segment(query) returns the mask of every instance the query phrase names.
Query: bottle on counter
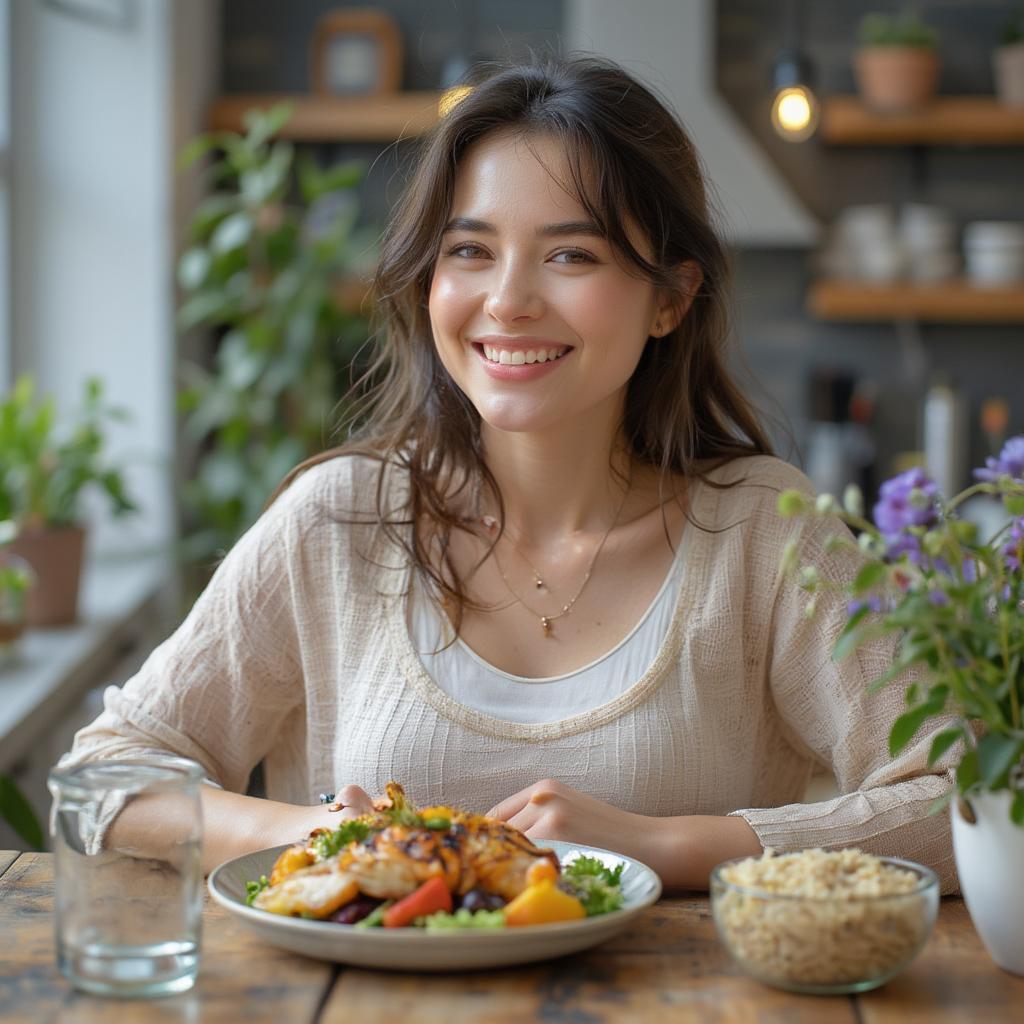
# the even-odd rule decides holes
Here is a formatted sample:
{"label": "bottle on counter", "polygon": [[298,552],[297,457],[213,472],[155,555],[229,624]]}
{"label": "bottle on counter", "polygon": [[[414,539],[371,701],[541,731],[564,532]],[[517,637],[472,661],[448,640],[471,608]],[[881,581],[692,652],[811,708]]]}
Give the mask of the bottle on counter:
{"label": "bottle on counter", "polygon": [[957,493],[963,486],[967,470],[968,436],[964,400],[946,381],[937,381],[929,389],[925,396],[923,422],[923,446],[927,471],[935,481],[941,494],[947,498]]}

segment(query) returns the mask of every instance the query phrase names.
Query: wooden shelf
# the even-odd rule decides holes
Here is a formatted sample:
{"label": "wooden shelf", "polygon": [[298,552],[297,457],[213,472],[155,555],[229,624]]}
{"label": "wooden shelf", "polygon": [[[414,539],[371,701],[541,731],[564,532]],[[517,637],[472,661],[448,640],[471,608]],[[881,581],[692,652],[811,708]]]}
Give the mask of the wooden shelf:
{"label": "wooden shelf", "polygon": [[1010,108],[991,96],[940,96],[920,111],[910,114],[882,114],[867,108],[857,96],[834,96],[823,100],[820,138],[829,143],[847,145],[895,145],[918,144],[947,145],[967,144],[982,145],[1024,145],[1024,108]]}
{"label": "wooden shelf", "polygon": [[877,284],[830,280],[822,280],[815,283],[809,291],[807,302],[809,312],[818,319],[831,321],[876,322],[905,319],[936,323],[1024,323],[1024,286],[992,288],[978,288],[962,280],[947,281],[925,285],[905,283]]}
{"label": "wooden shelf", "polygon": [[424,90],[362,97],[338,97],[301,94],[225,94],[214,101],[209,112],[208,123],[211,130],[244,131],[243,114],[253,108],[265,109],[286,101],[294,107],[292,116],[281,132],[282,137],[299,141],[391,141],[418,136],[437,123],[440,94]]}

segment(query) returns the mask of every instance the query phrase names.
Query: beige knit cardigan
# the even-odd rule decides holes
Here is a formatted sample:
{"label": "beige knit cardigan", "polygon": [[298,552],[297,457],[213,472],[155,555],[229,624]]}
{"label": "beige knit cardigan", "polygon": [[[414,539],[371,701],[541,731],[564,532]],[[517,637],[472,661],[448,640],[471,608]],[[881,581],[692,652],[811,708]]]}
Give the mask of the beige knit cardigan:
{"label": "beige knit cardigan", "polygon": [[[904,704],[901,685],[870,696],[867,684],[891,662],[892,646],[877,644],[835,664],[830,652],[847,614],[839,596],[822,601],[813,619],[804,615],[806,595],[778,571],[786,539],[799,538],[802,556],[835,580],[850,575],[854,555],[827,554],[824,541],[840,525],[782,520],[775,510],[777,494],[786,487],[811,488],[800,471],[773,457],[739,458],[712,474],[719,483],[740,482],[725,491],[697,482],[683,539],[684,578],[668,634],[648,671],[612,701],[562,721],[524,725],[490,718],[449,698],[426,673],[409,638],[404,597],[411,571],[401,551],[370,523],[379,466],[369,459],[335,458],[305,472],[232,549],[183,623],[122,688],[107,688],[102,715],[78,733],[66,764],[164,751],[195,758],[223,788],[243,792],[253,766],[263,759],[268,797],[293,803],[315,804],[317,794],[354,782],[375,795],[390,778],[401,781],[419,805],[445,803],[480,812],[541,778],[553,778],[628,811],[652,816],[741,814],[765,845],[779,850],[848,846],[922,861],[939,872],[945,892],[956,888],[948,815],[929,815],[930,804],[950,787],[949,773],[927,768],[928,736],[922,736],[893,761],[887,751],[887,731]],[[816,764],[834,771],[842,796],[818,803],[799,803]],[[390,470],[384,488],[391,508],[402,510],[408,487],[400,470]]]}

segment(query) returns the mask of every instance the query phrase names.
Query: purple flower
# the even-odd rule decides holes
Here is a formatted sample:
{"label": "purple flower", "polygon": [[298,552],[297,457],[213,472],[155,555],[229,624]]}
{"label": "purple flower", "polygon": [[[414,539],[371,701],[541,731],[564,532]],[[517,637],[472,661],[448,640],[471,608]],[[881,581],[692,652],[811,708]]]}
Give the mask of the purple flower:
{"label": "purple flower", "polygon": [[1012,571],[1016,572],[1021,570],[1021,554],[1024,549],[1024,516],[1013,521],[1009,535],[1010,539],[1001,550],[1004,556],[1006,566]]}
{"label": "purple flower", "polygon": [[928,592],[928,599],[933,606],[941,607],[949,604],[949,598],[946,593],[939,589],[930,589]]}
{"label": "purple flower", "polygon": [[852,618],[856,614],[861,611],[862,608],[866,608],[875,613],[881,613],[884,609],[884,604],[882,598],[877,595],[870,595],[864,599],[854,599],[849,602],[847,608],[848,617]]}
{"label": "purple flower", "polygon": [[887,481],[881,487],[879,500],[874,508],[875,523],[886,538],[894,537],[910,526],[927,526],[935,521],[937,514],[936,503],[937,485],[921,468],[913,468]]}
{"label": "purple flower", "polygon": [[905,555],[910,562],[920,568],[924,568],[926,559],[922,550],[920,538],[913,534],[907,533],[885,534],[884,536],[887,546],[885,556],[888,560],[893,562]]}
{"label": "purple flower", "polygon": [[974,469],[974,476],[978,479],[993,483],[997,482],[1001,476],[1007,475],[1016,480],[1024,482],[1024,435],[1011,438],[1006,441],[998,457],[990,457],[986,459],[986,468]]}

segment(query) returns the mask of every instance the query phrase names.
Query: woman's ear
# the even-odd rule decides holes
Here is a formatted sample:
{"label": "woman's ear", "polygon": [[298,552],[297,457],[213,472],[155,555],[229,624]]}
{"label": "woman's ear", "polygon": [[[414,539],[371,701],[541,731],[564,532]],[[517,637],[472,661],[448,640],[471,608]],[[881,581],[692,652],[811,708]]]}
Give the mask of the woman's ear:
{"label": "woman's ear", "polygon": [[698,263],[691,260],[680,264],[676,272],[678,291],[671,293],[664,293],[662,302],[657,309],[651,332],[651,336],[660,338],[670,333],[678,326],[688,312],[703,281],[703,273]]}

